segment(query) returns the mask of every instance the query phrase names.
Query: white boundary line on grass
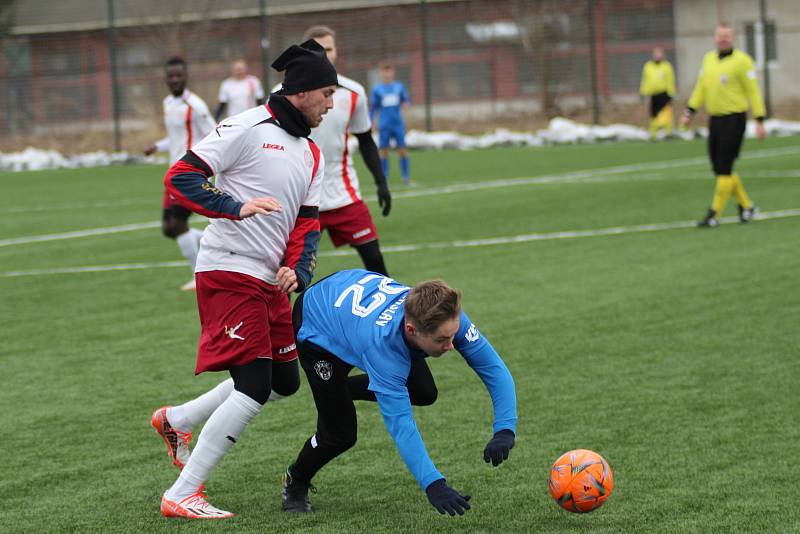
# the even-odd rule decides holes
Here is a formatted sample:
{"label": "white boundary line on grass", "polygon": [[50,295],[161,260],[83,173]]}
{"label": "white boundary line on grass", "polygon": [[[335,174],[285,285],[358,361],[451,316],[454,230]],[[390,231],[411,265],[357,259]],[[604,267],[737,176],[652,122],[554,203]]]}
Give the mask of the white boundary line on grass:
{"label": "white boundary line on grass", "polygon": [[71,232],[14,238],[0,240],[0,247],[40,242],[51,241],[91,236],[126,232],[154,228],[162,226],[160,221],[153,221],[155,222],[139,223],[108,227],[96,228]]}
{"label": "white boundary line on grass", "polygon": [[[393,194],[393,198],[409,198],[478,190],[537,184],[569,182],[584,182],[599,181],[592,179],[612,176],[616,174],[620,174],[652,170],[661,170],[705,164],[709,164],[707,156],[626,165],[549,175],[503,179],[469,183],[453,184],[439,187],[427,188],[414,191],[403,191]],[[785,155],[800,154],[800,147],[782,147],[753,151],[746,154],[746,159],[772,157]],[[634,177],[621,181],[637,181]]]}
{"label": "white boundary line on grass", "polygon": [[[564,231],[545,233],[536,233],[471,240],[463,240],[382,247],[382,252],[388,253],[409,252],[436,249],[479,247],[540,241],[617,235],[659,231],[674,229],[695,228],[696,221],[676,221],[678,222],[659,223],[585,230]],[[170,261],[164,262],[140,263],[63,268],[0,272],[0,278],[28,276],[130,270],[155,269],[159,268],[186,267],[186,261]],[[779,219],[800,216],[800,209],[789,209],[758,214],[757,220]],[[320,252],[319,257],[334,257],[355,255],[356,251],[348,249]],[[720,221],[726,223],[738,222],[738,217],[726,217]]]}
{"label": "white boundary line on grass", "polygon": [[[693,157],[691,158],[677,159],[584,170],[559,174],[491,180],[467,183],[458,183],[409,191],[401,191],[393,193],[393,198],[410,198],[477,190],[529,185],[565,182],[601,182],[592,178],[614,177],[614,175],[651,170],[664,170],[688,166],[707,164],[709,159],[702,157]],[[0,210],[0,216],[39,211],[111,207],[146,204],[151,203],[143,199],[129,199],[128,201],[67,204],[51,206],[38,206],[30,208],[13,208]],[[763,158],[800,153],[800,147],[778,147],[769,149],[755,150],[744,154],[745,159]],[[646,181],[664,179],[653,175],[640,176],[627,179],[620,179],[617,181]],[[51,236],[30,236],[33,241],[17,242],[7,244],[19,244],[30,242],[53,240],[35,238]],[[6,240],[0,240],[0,246],[5,246]],[[370,195],[365,201],[375,202]],[[791,176],[798,176],[796,171]],[[686,178],[683,176],[674,178]],[[16,239],[27,239],[23,237]]]}

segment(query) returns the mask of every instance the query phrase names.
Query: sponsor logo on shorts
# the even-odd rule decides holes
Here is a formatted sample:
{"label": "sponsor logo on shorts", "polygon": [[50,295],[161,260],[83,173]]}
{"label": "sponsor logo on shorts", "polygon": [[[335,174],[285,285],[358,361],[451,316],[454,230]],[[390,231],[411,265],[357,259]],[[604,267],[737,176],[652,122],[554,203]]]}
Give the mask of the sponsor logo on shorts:
{"label": "sponsor logo on shorts", "polygon": [[331,378],[332,374],[332,365],[330,361],[320,360],[314,364],[314,368],[316,373],[322,380],[327,381]]}
{"label": "sponsor logo on shorts", "polygon": [[351,235],[355,239],[371,234],[371,228],[365,228]]}
{"label": "sponsor logo on shorts", "polygon": [[236,331],[243,325],[243,321],[236,326],[230,329],[227,325],[223,328],[225,333],[229,338],[234,339],[244,340],[245,338],[236,334]]}
{"label": "sponsor logo on shorts", "polygon": [[296,343],[295,345],[294,343],[289,346],[279,349],[278,353],[281,355],[286,354],[296,349]]}

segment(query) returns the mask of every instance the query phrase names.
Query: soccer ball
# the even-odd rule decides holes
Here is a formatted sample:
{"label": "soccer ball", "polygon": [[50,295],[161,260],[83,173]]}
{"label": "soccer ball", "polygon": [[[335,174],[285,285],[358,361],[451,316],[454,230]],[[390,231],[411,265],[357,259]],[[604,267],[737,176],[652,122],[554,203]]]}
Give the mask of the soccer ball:
{"label": "soccer ball", "polygon": [[548,481],[551,495],[562,508],[571,512],[580,513],[590,512],[600,507],[612,492],[614,485],[612,472],[608,464],[602,456],[590,450],[582,449],[576,449],[565,453],[553,464]]}

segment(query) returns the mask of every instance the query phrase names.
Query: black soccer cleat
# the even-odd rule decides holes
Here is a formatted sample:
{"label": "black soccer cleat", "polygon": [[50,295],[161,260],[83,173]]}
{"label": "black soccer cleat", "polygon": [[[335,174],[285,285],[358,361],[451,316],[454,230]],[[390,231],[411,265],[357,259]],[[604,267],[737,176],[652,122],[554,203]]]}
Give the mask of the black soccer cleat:
{"label": "black soccer cleat", "polygon": [[714,210],[710,209],[704,219],[703,219],[697,223],[697,227],[702,228],[714,228],[719,226],[719,222],[716,217],[716,213]]}
{"label": "black soccer cleat", "polygon": [[290,472],[291,467],[290,465],[283,477],[282,508],[285,512],[308,513],[314,512],[308,496],[309,491],[316,492],[314,486],[310,484],[305,484],[293,477]]}
{"label": "black soccer cleat", "polygon": [[738,206],[739,212],[739,219],[741,223],[747,223],[754,219],[755,215],[759,209],[753,204],[750,208],[744,208],[740,205]]}

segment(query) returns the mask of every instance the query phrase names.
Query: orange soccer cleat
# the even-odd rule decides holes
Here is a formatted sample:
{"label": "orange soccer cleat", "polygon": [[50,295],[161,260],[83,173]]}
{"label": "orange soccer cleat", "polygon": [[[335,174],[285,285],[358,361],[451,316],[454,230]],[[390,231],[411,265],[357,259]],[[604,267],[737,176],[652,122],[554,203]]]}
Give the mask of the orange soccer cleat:
{"label": "orange soccer cleat", "polygon": [[163,496],[162,497],[160,512],[165,517],[180,517],[190,519],[223,519],[236,516],[233,513],[216,508],[208,502],[204,493],[198,492],[178,502],[174,502]]}
{"label": "orange soccer cleat", "polygon": [[178,430],[172,427],[167,418],[167,410],[170,406],[165,406],[155,411],[152,416],[151,421],[151,425],[164,440],[167,446],[167,452],[171,459],[173,464],[182,470],[185,465],[188,461],[190,456],[189,444],[192,438],[192,433]]}

